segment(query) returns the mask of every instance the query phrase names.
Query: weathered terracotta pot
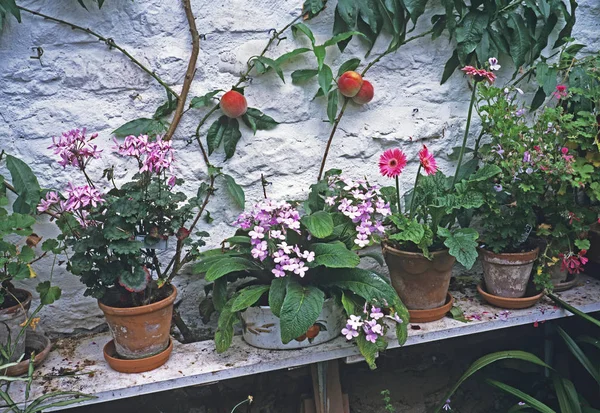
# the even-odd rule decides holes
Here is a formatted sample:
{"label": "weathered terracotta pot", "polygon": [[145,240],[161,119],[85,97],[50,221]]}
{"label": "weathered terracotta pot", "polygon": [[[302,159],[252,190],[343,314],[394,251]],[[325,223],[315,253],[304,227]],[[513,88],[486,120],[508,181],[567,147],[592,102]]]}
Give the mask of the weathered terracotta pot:
{"label": "weathered terracotta pot", "polygon": [[562,270],[560,264],[555,264],[555,265],[551,267],[550,271],[551,279],[552,284],[556,286],[557,285],[564,283],[567,279],[569,274],[567,270]]}
{"label": "weathered terracotta pot", "polygon": [[169,343],[167,348],[161,352],[152,356],[142,359],[128,360],[120,358],[116,353],[114,340],[109,341],[103,348],[104,358],[113,370],[123,373],[140,373],[153,370],[161,366],[167,362],[173,350],[173,343],[171,339],[169,339]]}
{"label": "weathered terracotta pot", "polygon": [[163,352],[169,346],[171,321],[173,310],[173,306],[177,293],[175,287],[171,285],[172,293],[168,297],[158,302],[143,306],[125,308],[111,307],[98,302],[99,307],[103,311],[113,338],[116,352],[121,359],[138,359],[150,357]]}
{"label": "weathered terracotta pot", "polygon": [[316,335],[309,337],[305,335],[293,340],[286,344],[281,343],[281,335],[280,320],[272,312],[269,306],[251,307],[240,313],[242,319],[243,329],[243,338],[245,342],[254,347],[271,350],[297,349],[309,347],[324,343],[340,336],[340,333],[346,322],[341,309],[332,298],[325,300],[322,311],[317,320],[315,330]]}
{"label": "weathered terracotta pot", "polygon": [[429,260],[421,253],[408,252],[396,249],[382,242],[383,254],[390,273],[391,282],[406,307],[410,310],[427,310],[445,306],[450,281],[455,258],[449,254],[448,250],[432,252],[433,259]]}
{"label": "weathered terracotta pot", "polygon": [[[30,330],[26,332],[25,348],[35,350],[34,366],[37,367],[46,359],[52,347],[51,341],[44,334]],[[25,357],[21,362],[6,369],[2,374],[9,376],[19,376],[27,373],[29,368],[30,357]],[[25,355],[29,356],[29,354]]]}
{"label": "weathered terracotta pot", "polygon": [[19,359],[25,353],[25,348],[26,334],[19,335],[22,329],[22,325],[27,319],[27,314],[30,308],[32,296],[29,291],[21,289],[14,289],[10,292],[16,297],[13,297],[8,294],[5,296],[5,300],[16,298],[19,303],[7,308],[0,309],[0,346],[6,346],[10,341],[10,348],[9,352],[11,353],[10,361],[13,362]]}
{"label": "weathered terracotta pot", "polygon": [[498,297],[515,298],[520,298],[525,296],[528,283],[534,263],[537,258],[539,251],[539,247],[531,251],[520,253],[506,253],[496,254],[482,248],[480,250],[480,256],[482,263],[485,282],[487,292]]}
{"label": "weathered terracotta pot", "polygon": [[478,293],[483,297],[485,301],[494,306],[507,309],[522,309],[534,306],[538,301],[542,299],[544,295],[544,291],[539,292],[519,298],[510,298],[497,296],[485,291],[486,287],[480,283],[477,287]]}

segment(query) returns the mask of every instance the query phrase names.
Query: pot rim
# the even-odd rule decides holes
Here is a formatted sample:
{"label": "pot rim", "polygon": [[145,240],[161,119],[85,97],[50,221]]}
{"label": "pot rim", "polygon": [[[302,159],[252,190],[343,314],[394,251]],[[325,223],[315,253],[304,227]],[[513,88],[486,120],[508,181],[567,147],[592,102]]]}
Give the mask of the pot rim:
{"label": "pot rim", "polygon": [[524,256],[535,255],[536,259],[539,254],[540,249],[538,245],[534,249],[527,251],[523,252],[511,253],[495,253],[483,247],[478,247],[479,250],[485,254],[489,256],[499,257],[502,256],[515,257],[520,256]]}
{"label": "pot rim", "polygon": [[[401,250],[390,246],[386,241],[382,241],[381,244],[383,250],[387,249],[392,252],[401,254],[406,256],[426,258],[423,253],[417,252],[413,252]],[[441,249],[443,250],[429,252],[433,256],[449,254],[449,249]]]}
{"label": "pot rim", "polygon": [[25,300],[8,308],[0,309],[0,314],[11,314],[17,312],[22,308],[27,312],[29,310],[32,299],[32,294],[29,290],[16,288],[12,291],[16,292],[17,291],[25,293],[26,297]]}
{"label": "pot rim", "polygon": [[173,304],[177,295],[177,290],[174,285],[170,285],[172,291],[169,296],[157,302],[150,304],[137,307],[114,307],[103,304],[99,299],[98,302],[98,306],[104,313],[112,315],[123,316],[134,316],[154,312]]}
{"label": "pot rim", "polygon": [[518,303],[532,302],[530,301],[538,300],[545,295],[545,291],[541,291],[539,294],[522,297],[515,298],[505,297],[495,295],[488,292],[485,287],[485,284],[482,280],[477,286],[477,291],[484,297],[491,297],[499,302],[507,303],[511,302]]}

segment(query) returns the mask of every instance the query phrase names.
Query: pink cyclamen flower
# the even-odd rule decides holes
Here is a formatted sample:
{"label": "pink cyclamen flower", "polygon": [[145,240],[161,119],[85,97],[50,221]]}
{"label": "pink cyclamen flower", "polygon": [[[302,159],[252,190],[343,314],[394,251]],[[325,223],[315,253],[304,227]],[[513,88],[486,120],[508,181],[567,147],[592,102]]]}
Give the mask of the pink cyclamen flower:
{"label": "pink cyclamen flower", "polygon": [[405,154],[401,150],[396,148],[385,151],[381,156],[379,162],[380,173],[384,176],[394,178],[400,175],[402,171],[407,164],[407,160]]}
{"label": "pink cyclamen flower", "polygon": [[493,84],[497,76],[493,73],[484,69],[478,69],[472,66],[466,66],[461,69],[464,73],[472,77],[476,81],[481,81],[486,80],[489,84]]}
{"label": "pink cyclamen flower", "polygon": [[423,147],[419,153],[419,158],[422,166],[424,170],[427,175],[434,175],[438,169],[436,161],[433,156],[433,155],[424,144]]}
{"label": "pink cyclamen flower", "polygon": [[564,98],[568,96],[567,87],[564,85],[558,85],[557,84],[556,89],[553,93],[553,95],[556,99],[560,99]]}

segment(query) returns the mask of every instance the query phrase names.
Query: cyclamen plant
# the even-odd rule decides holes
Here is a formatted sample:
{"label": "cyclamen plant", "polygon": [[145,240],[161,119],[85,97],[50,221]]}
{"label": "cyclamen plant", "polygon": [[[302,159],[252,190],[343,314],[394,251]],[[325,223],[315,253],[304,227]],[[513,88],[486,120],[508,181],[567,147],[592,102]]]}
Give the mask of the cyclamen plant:
{"label": "cyclamen plant", "polygon": [[[224,241],[223,248],[203,253],[194,271],[204,274],[207,281],[213,282],[212,301],[216,309],[220,311],[219,325],[215,338],[217,350],[223,352],[231,345],[234,325],[239,321],[237,313],[255,305],[269,305],[271,310],[281,321],[281,342],[286,343],[303,336],[317,321],[326,299],[335,299],[351,319],[362,318],[361,309],[370,308],[371,317],[365,318],[360,327],[343,334],[356,340],[362,353],[373,368],[376,353],[387,346],[383,333],[386,328],[378,315],[384,308],[389,317],[400,323],[396,329],[399,342],[405,341],[408,314],[394,289],[379,275],[371,271],[357,268],[360,258],[356,251],[366,245],[377,242],[383,233],[382,220],[391,213],[389,205],[381,195],[379,187],[362,180],[354,181],[343,177],[331,170],[324,179],[313,186],[308,201],[303,204],[265,199],[235,220],[238,230],[234,236]],[[227,294],[227,284],[249,277],[254,280],[245,283],[230,298]]]}
{"label": "cyclamen plant", "polygon": [[[39,204],[38,211],[48,213],[58,218],[57,222],[63,233],[62,237],[73,250],[67,265],[68,270],[81,277],[81,281],[88,287],[85,293],[111,305],[127,307],[143,305],[159,300],[170,293],[165,288],[178,273],[182,266],[195,258],[204,244],[201,238],[209,235],[204,232],[196,232],[194,241],[190,235],[198,222],[202,211],[195,198],[188,199],[184,193],[174,190],[184,182],[173,175],[174,151],[170,141],[162,140],[160,136],[154,139],[146,135],[126,137],[122,143],[115,141],[115,151],[121,156],[137,161],[138,171],[130,180],[118,188],[114,179],[114,168],[106,169],[103,176],[112,188],[104,190],[90,177],[87,168],[90,162],[101,157],[101,151],[93,144],[98,134],[87,136],[85,129],[70,131],[55,139],[50,147],[59,158],[59,164],[64,168],[72,167],[80,170],[86,181],[85,186],[69,182],[64,196],[57,191],[49,191]],[[175,245],[168,262],[161,262],[167,254],[157,254],[157,248],[166,249],[164,245],[170,239],[175,239]]]}

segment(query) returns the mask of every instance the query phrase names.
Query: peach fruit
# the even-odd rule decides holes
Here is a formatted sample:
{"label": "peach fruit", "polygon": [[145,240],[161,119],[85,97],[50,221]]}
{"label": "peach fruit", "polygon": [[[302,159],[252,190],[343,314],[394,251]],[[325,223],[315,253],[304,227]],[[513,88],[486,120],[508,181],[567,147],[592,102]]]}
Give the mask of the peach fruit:
{"label": "peach fruit", "polygon": [[353,71],[347,71],[340,76],[337,83],[341,94],[347,97],[353,97],[358,94],[362,86],[363,82],[362,76],[358,73]]}
{"label": "peach fruit", "polygon": [[237,118],[245,114],[247,110],[247,102],[246,98],[242,94],[236,91],[232,90],[225,93],[222,97],[220,102],[220,106],[223,113],[227,116],[231,118]]}
{"label": "peach fruit", "polygon": [[364,79],[362,86],[357,94],[352,98],[354,102],[361,105],[368,103],[373,99],[374,95],[374,88],[372,84],[368,81]]}

